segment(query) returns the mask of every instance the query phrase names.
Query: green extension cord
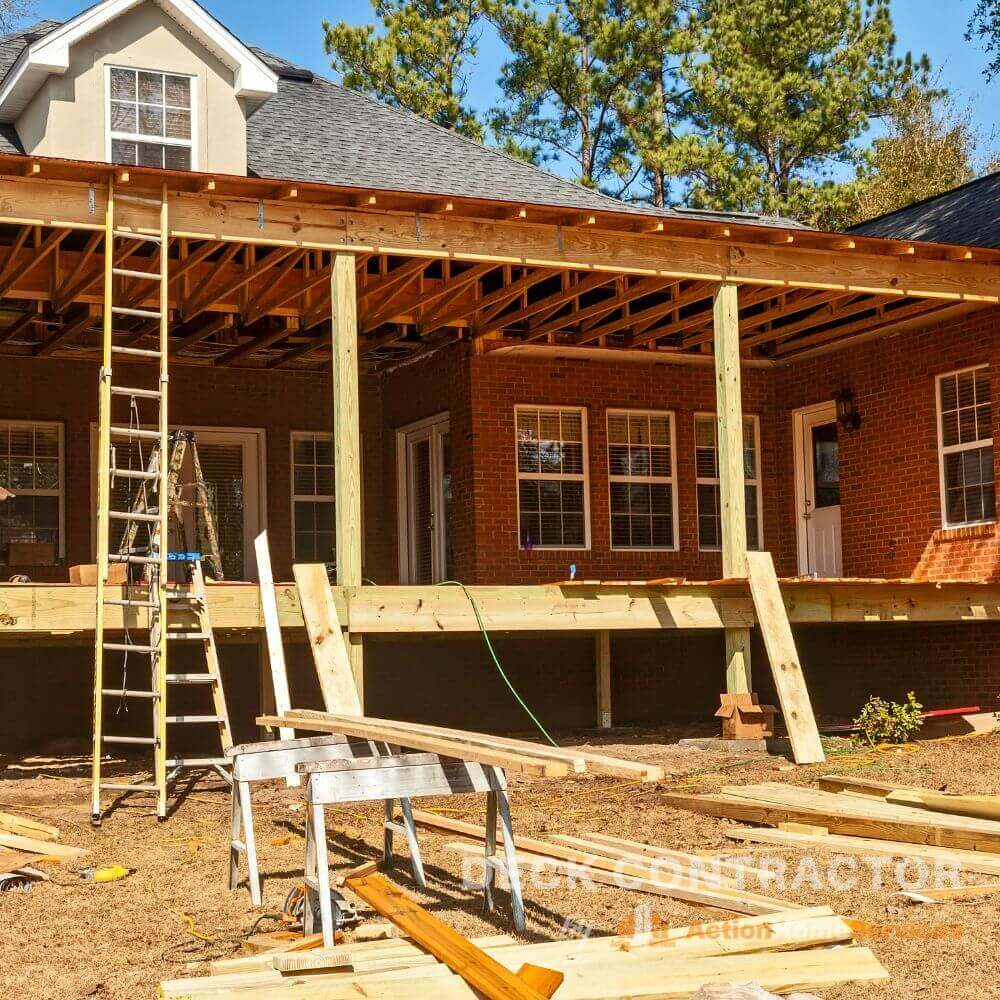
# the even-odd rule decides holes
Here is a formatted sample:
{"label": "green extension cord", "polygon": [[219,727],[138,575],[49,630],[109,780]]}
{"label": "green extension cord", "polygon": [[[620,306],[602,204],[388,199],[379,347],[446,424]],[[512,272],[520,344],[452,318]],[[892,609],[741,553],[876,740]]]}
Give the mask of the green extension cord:
{"label": "green extension cord", "polygon": [[496,668],[508,689],[545,739],[554,747],[560,746],[551,736],[517,691],[504,670],[490,638],[489,634],[476,603],[465,584],[459,581],[445,581],[440,585],[447,586],[456,586],[461,588],[471,605],[485,645]]}

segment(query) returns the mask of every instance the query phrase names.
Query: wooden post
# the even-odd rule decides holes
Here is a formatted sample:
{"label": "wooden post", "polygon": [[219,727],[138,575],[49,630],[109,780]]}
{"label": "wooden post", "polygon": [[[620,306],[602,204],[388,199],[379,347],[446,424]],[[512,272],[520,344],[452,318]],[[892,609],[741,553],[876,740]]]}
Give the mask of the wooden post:
{"label": "wooden post", "polygon": [[[714,296],[714,347],[716,382],[717,441],[719,472],[723,577],[744,579],[747,575],[747,545],[745,503],[745,484],[738,292],[735,284],[720,284]],[[750,633],[748,629],[727,629],[725,633],[727,693],[749,693],[752,689],[750,653]]]}
{"label": "wooden post", "polygon": [[[332,358],[337,580],[339,586],[352,587],[361,586],[361,531],[360,432],[359,421],[357,297],[355,259],[351,253],[337,253],[334,258],[331,280],[332,312]],[[348,632],[347,641],[352,669],[363,711],[364,701],[364,675],[362,638]]]}
{"label": "wooden post", "polygon": [[597,700],[597,728],[611,729],[612,724],[611,671],[611,639],[609,630],[600,630],[595,635],[596,682]]}

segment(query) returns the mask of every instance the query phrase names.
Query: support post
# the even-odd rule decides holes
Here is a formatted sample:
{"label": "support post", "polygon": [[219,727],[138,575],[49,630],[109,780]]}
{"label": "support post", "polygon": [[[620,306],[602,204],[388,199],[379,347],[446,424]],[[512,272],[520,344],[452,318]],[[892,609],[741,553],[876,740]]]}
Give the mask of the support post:
{"label": "support post", "polygon": [[597,728],[610,729],[612,725],[611,672],[611,638],[609,630],[600,630],[595,635],[596,690],[597,694]]}
{"label": "support post", "polygon": [[[747,544],[745,502],[745,483],[738,291],[737,285],[725,283],[718,286],[714,298],[714,348],[716,383],[717,443],[719,473],[723,575],[727,578],[745,578],[747,574]],[[725,629],[727,693],[749,693],[752,689],[750,650],[750,633],[748,629]]]}
{"label": "support post", "polygon": [[[354,255],[338,252],[334,257],[331,279],[332,314],[332,360],[337,582],[340,587],[356,587],[361,585],[362,518],[361,511],[359,396],[358,381],[358,335],[356,269]],[[360,701],[364,712],[364,674],[362,637],[349,631],[345,637]]]}

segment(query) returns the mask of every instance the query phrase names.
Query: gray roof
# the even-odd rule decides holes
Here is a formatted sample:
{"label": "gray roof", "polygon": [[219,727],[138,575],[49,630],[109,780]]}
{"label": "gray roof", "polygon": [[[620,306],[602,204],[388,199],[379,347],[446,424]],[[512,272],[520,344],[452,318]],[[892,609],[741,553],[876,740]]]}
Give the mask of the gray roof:
{"label": "gray roof", "polygon": [[[253,49],[279,76],[278,93],[263,104],[248,120],[248,172],[257,176],[435,195],[540,204],[586,211],[629,211],[761,225],[796,226],[792,221],[748,213],[704,212],[631,206],[571,182],[422,119],[411,112],[388,105],[312,73],[260,49]],[[61,22],[46,19],[0,39],[0,81],[26,46],[59,26]],[[0,152],[25,152],[12,126],[0,126]]]}
{"label": "gray roof", "polygon": [[861,235],[995,248],[1000,248],[1000,170],[937,196],[923,200],[854,227],[851,232]]}

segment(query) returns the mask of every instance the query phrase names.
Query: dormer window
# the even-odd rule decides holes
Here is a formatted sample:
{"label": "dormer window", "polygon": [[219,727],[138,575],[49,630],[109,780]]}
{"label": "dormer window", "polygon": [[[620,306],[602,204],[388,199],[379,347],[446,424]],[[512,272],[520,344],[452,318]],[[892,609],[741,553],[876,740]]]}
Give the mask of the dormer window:
{"label": "dormer window", "polygon": [[195,168],[193,138],[193,80],[190,76],[126,68],[110,67],[108,71],[108,127],[107,131],[108,159],[115,163],[176,169],[191,169]]}

